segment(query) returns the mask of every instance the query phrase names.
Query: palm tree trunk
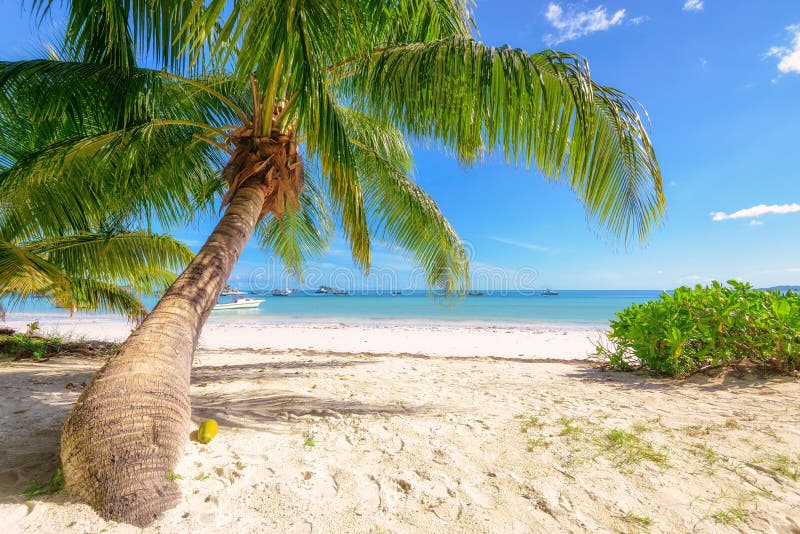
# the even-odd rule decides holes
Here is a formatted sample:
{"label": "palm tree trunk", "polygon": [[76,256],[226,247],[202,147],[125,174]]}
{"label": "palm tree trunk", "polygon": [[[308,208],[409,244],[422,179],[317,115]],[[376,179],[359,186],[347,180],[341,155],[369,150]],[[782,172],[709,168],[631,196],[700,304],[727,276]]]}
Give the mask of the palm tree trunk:
{"label": "palm tree trunk", "polygon": [[130,336],[120,349],[96,374],[75,405],[63,428],[61,443],[61,456],[67,489],[89,503],[106,519],[141,526],[147,526],[164,511],[176,505],[180,495],[178,487],[168,476],[182,454],[190,432],[190,412],[189,389],[191,365],[198,338],[205,322],[257,222],[265,199],[266,189],[262,184],[253,181],[238,188],[222,218],[196,257],[166,293],[146,319]]}

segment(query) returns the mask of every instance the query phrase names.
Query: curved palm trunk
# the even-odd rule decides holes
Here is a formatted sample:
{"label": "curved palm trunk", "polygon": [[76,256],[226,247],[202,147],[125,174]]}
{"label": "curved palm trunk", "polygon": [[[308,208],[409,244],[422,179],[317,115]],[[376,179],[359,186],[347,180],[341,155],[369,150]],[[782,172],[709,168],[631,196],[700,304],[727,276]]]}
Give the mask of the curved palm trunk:
{"label": "curved palm trunk", "polygon": [[168,477],[182,453],[189,436],[190,420],[189,382],[192,359],[200,332],[260,215],[267,191],[262,182],[253,180],[237,189],[224,215],[197,256],[165,294],[152,312],[105,365],[99,370],[78,400],[62,429],[61,456],[67,489],[92,505],[104,518],[140,526],[148,525],[163,512],[176,504],[180,494],[178,487]]}

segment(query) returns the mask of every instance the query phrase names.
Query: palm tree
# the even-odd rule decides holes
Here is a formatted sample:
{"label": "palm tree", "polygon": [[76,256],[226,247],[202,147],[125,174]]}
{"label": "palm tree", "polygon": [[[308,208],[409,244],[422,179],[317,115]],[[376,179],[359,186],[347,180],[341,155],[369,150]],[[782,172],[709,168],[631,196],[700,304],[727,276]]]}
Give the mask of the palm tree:
{"label": "palm tree", "polygon": [[[90,382],[65,423],[61,454],[67,487],[108,518],[144,526],[178,501],[178,489],[166,476],[178,460],[190,430],[189,378],[194,350],[200,331],[239,255],[255,228],[261,241],[298,269],[309,253],[323,251],[332,213],[351,247],[354,264],[369,270],[371,241],[380,240],[405,251],[425,269],[429,284],[457,293],[467,286],[468,265],[459,239],[431,199],[411,179],[412,158],[407,138],[438,145],[469,166],[494,154],[538,170],[549,179],[565,182],[575,193],[602,234],[627,241],[644,240],[665,213],[660,171],[636,102],[619,91],[594,83],[583,58],[553,51],[530,54],[522,50],[487,46],[474,39],[474,24],[466,0],[399,0],[391,3],[362,0],[195,1],[191,0],[72,0],[67,32],[67,44],[79,52],[83,63],[53,61],[0,64],[0,92],[11,102],[37,94],[44,123],[78,131],[87,128],[83,116],[96,117],[89,102],[103,102],[116,111],[96,129],[54,146],[43,146],[34,156],[7,172],[0,191],[5,198],[19,188],[49,184],[74,198],[89,189],[102,196],[110,175],[133,186],[118,192],[128,206],[165,220],[211,205],[214,180],[207,175],[217,169],[224,185],[224,214],[199,253],[140,326]],[[162,71],[141,69],[134,64],[137,53],[165,67]],[[69,217],[59,209],[47,217],[54,226],[67,223]],[[41,13],[47,11],[51,0],[34,0]],[[70,211],[86,199],[69,199]],[[20,221],[33,215],[21,208]]]}

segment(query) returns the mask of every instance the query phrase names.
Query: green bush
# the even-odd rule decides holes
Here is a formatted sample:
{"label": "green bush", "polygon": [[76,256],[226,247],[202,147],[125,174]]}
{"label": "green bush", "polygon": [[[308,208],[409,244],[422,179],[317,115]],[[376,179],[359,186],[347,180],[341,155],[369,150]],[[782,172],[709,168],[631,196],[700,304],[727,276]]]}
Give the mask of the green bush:
{"label": "green bush", "polygon": [[748,360],[784,371],[796,371],[800,365],[800,293],[754,290],[751,285],[731,280],[726,287],[717,282],[707,287],[697,285],[694,289],[683,287],[676,289],[673,294],[663,293],[659,299],[639,305],[635,304],[616,314],[616,319],[611,321],[608,337],[611,346],[598,346],[598,354],[606,358],[612,368],[623,370],[643,368],[671,376],[684,376],[705,367],[714,367]]}
{"label": "green bush", "polygon": [[60,351],[63,346],[61,338],[43,338],[20,333],[16,333],[9,336],[0,335],[0,355],[8,355],[16,359],[27,358],[40,359],[52,353]]}

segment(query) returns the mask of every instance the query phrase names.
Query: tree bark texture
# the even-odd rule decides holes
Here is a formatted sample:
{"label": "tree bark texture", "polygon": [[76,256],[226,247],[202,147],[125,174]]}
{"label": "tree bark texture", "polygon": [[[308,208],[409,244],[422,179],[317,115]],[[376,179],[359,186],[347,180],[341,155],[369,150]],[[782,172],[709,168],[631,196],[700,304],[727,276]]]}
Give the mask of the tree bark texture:
{"label": "tree bark texture", "polygon": [[238,188],[220,221],[201,250],[147,317],[120,348],[96,374],[78,400],[63,428],[61,443],[61,457],[67,490],[85,500],[105,518],[142,527],[151,523],[165,511],[177,504],[181,493],[170,475],[183,452],[190,433],[190,411],[189,388],[192,359],[201,330],[259,218],[267,192],[263,182],[255,180]]}

